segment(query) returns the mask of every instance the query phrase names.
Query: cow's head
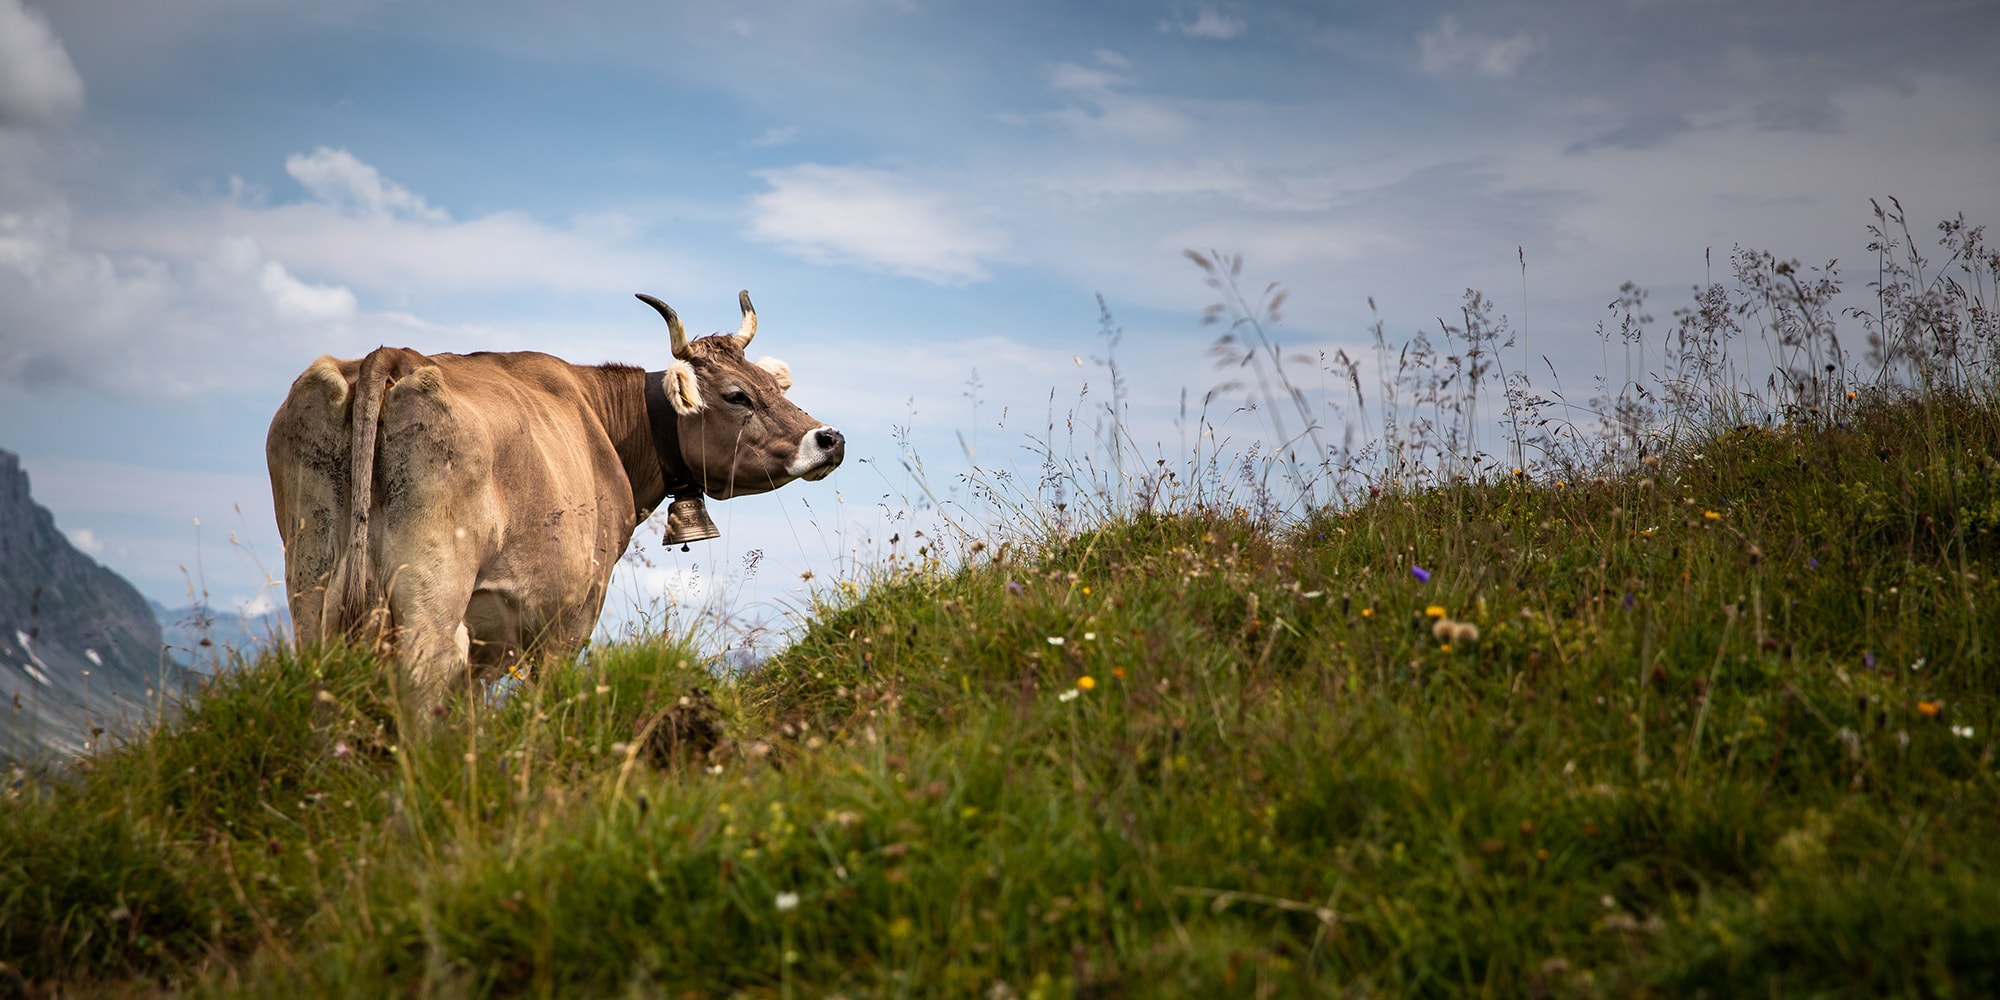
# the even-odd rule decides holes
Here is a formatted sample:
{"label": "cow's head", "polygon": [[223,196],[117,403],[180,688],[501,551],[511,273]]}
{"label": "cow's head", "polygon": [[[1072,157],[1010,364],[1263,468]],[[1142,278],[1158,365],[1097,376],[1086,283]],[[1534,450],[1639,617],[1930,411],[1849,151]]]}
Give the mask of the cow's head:
{"label": "cow's head", "polygon": [[674,361],[665,371],[662,386],[674,411],[680,455],[697,487],[716,500],[773,490],[795,479],[820,480],[832,472],[844,459],[844,439],[840,432],[805,413],[784,396],[793,383],[787,364],[769,356],[750,362],[745,353],[757,330],[757,318],[747,291],[738,294],[743,318],[736,334],[718,334],[690,341],[677,314],[667,304],[649,295],[636,296],[661,313],[670,331]]}

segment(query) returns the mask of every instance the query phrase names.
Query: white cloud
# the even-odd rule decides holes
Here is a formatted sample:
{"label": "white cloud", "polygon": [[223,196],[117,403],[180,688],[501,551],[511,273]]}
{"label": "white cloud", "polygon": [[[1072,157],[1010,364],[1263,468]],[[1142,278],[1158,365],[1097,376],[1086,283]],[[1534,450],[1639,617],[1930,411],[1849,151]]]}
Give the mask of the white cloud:
{"label": "white cloud", "polygon": [[38,387],[82,386],[115,392],[180,397],[233,386],[245,373],[296,355],[299,340],[335,342],[357,317],[356,297],[346,288],[301,281],[246,237],[220,239],[199,256],[184,261],[145,255],[113,255],[76,246],[67,206],[59,202],[33,210],[0,212],[0,383]]}
{"label": "white cloud", "polygon": [[227,279],[255,274],[258,288],[267,304],[279,318],[301,322],[319,322],[348,320],[355,316],[359,308],[355,295],[346,287],[312,284],[297,279],[278,261],[265,259],[254,240],[243,237],[229,237],[219,242],[210,263]]}
{"label": "white cloud", "polygon": [[366,217],[376,218],[395,217],[435,223],[449,222],[450,216],[396,182],[383,180],[377,168],[360,160],[344,149],[334,149],[322,146],[309,155],[294,154],[286,159],[286,171],[318,200]]}
{"label": "white cloud", "polygon": [[703,281],[708,269],[702,262],[668,255],[637,245],[647,235],[641,221],[620,213],[597,213],[554,225],[518,212],[497,212],[458,221],[350,153],[322,147],[311,154],[288,157],[287,168],[313,196],[313,200],[273,205],[237,182],[225,198],[182,202],[148,213],[84,220],[89,242],[115,252],[177,260],[206,254],[224,239],[249,238],[286,271],[263,279],[264,286],[293,316],[326,316],[348,308],[337,293],[320,294],[285,283],[289,274],[305,275],[354,288],[365,297],[398,302],[429,294],[489,291],[555,290],[629,293],[671,274],[692,283]]}
{"label": "white cloud", "polygon": [[1490,78],[1505,78],[1514,76],[1525,62],[1541,52],[1541,43],[1526,33],[1519,32],[1503,37],[1462,30],[1455,15],[1440,16],[1437,27],[1420,34],[1418,39],[1421,55],[1420,66],[1426,73],[1443,74],[1462,69]]}
{"label": "white cloud", "polygon": [[104,552],[105,544],[91,529],[75,529],[69,533],[71,542],[80,550],[94,556],[100,555]]}
{"label": "white cloud", "polygon": [[54,34],[45,17],[19,0],[0,0],[0,125],[47,125],[79,110],[84,101],[84,85],[59,38]]}
{"label": "white cloud", "polygon": [[906,176],[882,169],[805,164],[758,174],[771,188],[753,199],[752,238],[815,262],[855,265],[941,284],[977,282],[987,278],[986,265],[1001,251],[1005,239],[995,231],[966,218],[944,195],[922,189]]}
{"label": "white cloud", "polygon": [[1159,26],[1162,32],[1177,32],[1188,37],[1217,40],[1228,40],[1242,35],[1247,29],[1247,24],[1242,19],[1225,15],[1212,6],[1200,5],[1191,19],[1178,19],[1164,22]]}
{"label": "white cloud", "polygon": [[1111,69],[1101,69],[1060,62],[1050,72],[1049,87],[1074,99],[1082,105],[1055,111],[1049,117],[1081,137],[1112,142],[1170,143],[1190,137],[1195,125],[1188,116],[1165,100],[1128,93],[1127,63],[1114,53],[1099,51],[1098,61]]}
{"label": "white cloud", "polygon": [[[517,332],[429,322],[387,307],[465,291],[615,291],[622,297],[673,275],[677,283],[700,285],[709,268],[635,247],[645,229],[623,215],[587,215],[556,227],[513,212],[455,221],[353,155],[324,148],[287,162],[316,199],[269,206],[237,184],[226,197],[180,200],[152,211],[84,214],[73,209],[59,181],[71,151],[55,151],[37,135],[0,129],[0,386],[93,391],[173,400],[222,393],[262,393],[285,383],[316,354],[355,355],[379,343],[402,342],[434,350],[503,349],[525,345]],[[585,361],[613,357],[572,327],[538,341],[585,351]]]}

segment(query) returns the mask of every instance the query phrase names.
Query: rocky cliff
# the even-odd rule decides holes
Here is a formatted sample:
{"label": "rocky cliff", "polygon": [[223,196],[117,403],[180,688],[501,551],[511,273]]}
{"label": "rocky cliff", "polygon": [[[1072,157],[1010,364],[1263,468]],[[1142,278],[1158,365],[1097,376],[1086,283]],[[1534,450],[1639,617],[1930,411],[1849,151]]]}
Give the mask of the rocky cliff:
{"label": "rocky cliff", "polygon": [[162,628],[145,600],[126,580],[75,548],[56,527],[51,513],[32,499],[29,480],[16,455],[0,449],[0,758],[26,759],[51,751],[67,754],[85,752],[151,718],[186,687],[187,673],[163,654]]}

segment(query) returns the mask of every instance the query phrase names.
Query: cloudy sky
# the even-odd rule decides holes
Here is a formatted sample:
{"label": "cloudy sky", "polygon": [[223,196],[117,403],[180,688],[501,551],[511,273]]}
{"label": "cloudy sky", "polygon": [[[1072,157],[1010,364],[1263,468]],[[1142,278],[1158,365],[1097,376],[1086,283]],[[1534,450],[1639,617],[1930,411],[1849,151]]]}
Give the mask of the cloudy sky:
{"label": "cloudy sky", "polygon": [[734,291],[751,288],[764,321],[760,344],[792,364],[802,405],[848,433],[850,464],[825,482],[713,506],[724,538],[625,575],[627,594],[693,576],[729,578],[760,552],[758,599],[789,592],[803,569],[826,571],[916,491],[900,460],[899,426],[943,490],[967,460],[1008,463],[1089,385],[1102,400],[1097,294],[1122,324],[1137,436],[1174,447],[1176,403],[1216,385],[1198,315],[1211,298],[1182,248],[1243,253],[1251,285],[1280,280],[1292,292],[1281,339],[1305,351],[1362,344],[1372,295],[1393,337],[1431,327],[1473,286],[1530,318],[1525,349],[1587,379],[1604,305],[1629,278],[1672,305],[1703,275],[1704,252],[1743,244],[1814,262],[1840,257],[1863,283],[1868,198],[1898,195],[1920,224],[1963,212],[1975,223],[2000,220],[2000,9],[1985,1],[1852,2],[1262,3],[590,2],[557,5],[446,0],[0,0],[0,447],[18,451],[63,530],[154,598],[184,604],[193,577],[223,603],[250,599],[281,564],[261,452],[265,427],[293,377],[319,353],[356,356],[384,342],[431,351],[538,348],[581,362],[665,363],[664,329],[632,292],[661,295],[701,331],[735,327]]}

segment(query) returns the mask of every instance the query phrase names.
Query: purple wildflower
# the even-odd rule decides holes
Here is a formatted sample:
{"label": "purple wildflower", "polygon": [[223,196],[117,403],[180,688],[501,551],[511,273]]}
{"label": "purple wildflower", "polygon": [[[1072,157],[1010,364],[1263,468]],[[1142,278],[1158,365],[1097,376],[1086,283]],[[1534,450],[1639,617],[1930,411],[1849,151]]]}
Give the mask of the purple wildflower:
{"label": "purple wildflower", "polygon": [[1412,576],[1422,583],[1428,583],[1431,578],[1430,572],[1422,567],[1413,565],[1410,571]]}
{"label": "purple wildflower", "polygon": [[1016,581],[1010,580],[1006,582],[1006,589],[1010,595],[1018,595],[1022,593],[1023,589],[1021,584]]}
{"label": "purple wildflower", "polygon": [[1872,670],[1876,665],[1876,659],[1871,652],[1864,652],[1862,659],[1863,666]]}

